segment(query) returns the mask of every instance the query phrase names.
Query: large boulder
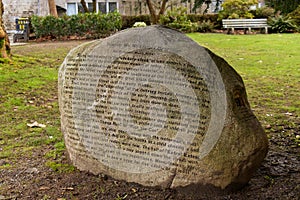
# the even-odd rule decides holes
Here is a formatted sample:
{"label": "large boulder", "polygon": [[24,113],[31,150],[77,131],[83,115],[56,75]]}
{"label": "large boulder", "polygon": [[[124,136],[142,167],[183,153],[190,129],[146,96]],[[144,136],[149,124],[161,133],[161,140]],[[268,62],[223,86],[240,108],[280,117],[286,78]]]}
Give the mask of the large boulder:
{"label": "large boulder", "polygon": [[234,69],[224,60],[207,49],[200,46],[182,33],[160,26],[151,26],[122,31],[105,39],[86,43],[70,51],[59,70],[59,103],[61,115],[61,126],[69,156],[75,166],[82,170],[91,172],[95,174],[103,173],[114,178],[149,186],[159,186],[164,188],[213,186],[221,189],[241,187],[247,183],[253,173],[260,165],[266,155],[268,146],[266,135],[257,119],[251,111],[242,79]]}

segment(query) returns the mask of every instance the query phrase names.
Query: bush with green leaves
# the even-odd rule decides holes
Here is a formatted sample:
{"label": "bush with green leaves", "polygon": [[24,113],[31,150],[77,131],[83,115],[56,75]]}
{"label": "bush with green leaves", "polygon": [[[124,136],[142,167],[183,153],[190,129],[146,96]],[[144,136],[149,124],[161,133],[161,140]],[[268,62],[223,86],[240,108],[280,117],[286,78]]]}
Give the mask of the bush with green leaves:
{"label": "bush with green leaves", "polygon": [[296,26],[300,27],[300,4],[296,9],[287,15],[287,16],[293,20],[294,20],[294,22],[298,25]]}
{"label": "bush with green leaves", "polygon": [[167,11],[167,14],[164,15],[160,17],[159,23],[168,27],[176,29],[183,32],[188,33],[197,31],[197,23],[194,23],[189,20],[186,14],[187,9],[183,7],[177,7],[177,8]]}
{"label": "bush with green leaves", "polygon": [[204,32],[202,33],[212,32],[214,30],[215,26],[215,24],[209,20],[201,22],[198,22],[198,27],[197,32]]}
{"label": "bush with green leaves", "polygon": [[149,25],[151,24],[150,19],[150,15],[139,15],[135,16],[122,16],[122,29],[125,29],[133,27],[133,25],[137,22],[143,22],[147,24],[145,25]]}
{"label": "bush with green leaves", "polygon": [[118,30],[122,27],[122,23],[120,14],[116,12],[106,14],[96,13],[88,13],[69,16],[65,16],[58,18],[51,16],[41,17],[37,16],[33,16],[31,19],[32,26],[34,30],[36,37],[50,37],[55,39],[59,39],[62,37],[76,36],[88,38],[100,38],[108,35]]}
{"label": "bush with green leaves", "polygon": [[222,5],[223,10],[219,12],[219,19],[230,19],[249,18],[254,18],[254,16],[251,12],[251,7],[257,5],[259,1],[255,0],[226,0]]}
{"label": "bush with green leaves", "polygon": [[256,10],[251,11],[253,14],[255,18],[270,18],[275,16],[275,9],[267,6],[263,6],[263,7],[255,9]]}
{"label": "bush with green leaves", "polygon": [[297,26],[294,21],[290,18],[279,15],[275,17],[270,20],[269,19],[269,24],[271,27],[272,32],[280,33],[284,33],[293,32],[297,31]]}
{"label": "bush with green leaves", "polygon": [[300,0],[265,0],[266,5],[267,5],[273,8],[277,11],[281,13],[282,15],[286,15],[294,10],[299,6],[300,2]]}
{"label": "bush with green leaves", "polygon": [[[187,14],[188,19],[192,22],[198,24],[198,26],[207,27],[207,26],[211,27],[213,24],[213,29],[221,29],[222,25],[222,23],[219,19],[218,21],[218,14]],[[202,29],[201,27],[198,27],[198,31]]]}

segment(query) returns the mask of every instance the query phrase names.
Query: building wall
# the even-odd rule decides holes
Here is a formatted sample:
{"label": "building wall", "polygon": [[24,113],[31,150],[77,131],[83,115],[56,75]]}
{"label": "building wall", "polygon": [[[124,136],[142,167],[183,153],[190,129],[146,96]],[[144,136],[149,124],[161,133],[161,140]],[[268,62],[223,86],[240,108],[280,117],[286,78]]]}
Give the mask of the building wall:
{"label": "building wall", "polygon": [[[136,15],[140,15],[149,14],[149,11],[145,0],[97,0],[97,3],[102,2],[117,2],[118,6],[118,10],[121,15],[127,15],[131,16]],[[189,1],[191,2],[186,2],[182,3],[181,0],[169,0],[167,4],[167,10],[170,9],[180,6],[188,8],[187,9],[187,13],[195,13],[192,9],[193,8],[194,0]],[[76,3],[76,5],[80,4],[80,0],[67,0],[68,5],[69,4]],[[212,13],[215,9],[215,5],[214,0],[208,11],[210,13]],[[197,9],[196,13],[203,13],[204,9],[205,10],[206,6],[201,7],[203,8]],[[86,0],[86,3],[92,3],[92,0]],[[69,14],[74,13],[73,11]],[[78,8],[77,11],[78,13]]]}
{"label": "building wall", "polygon": [[48,0],[2,0],[3,2],[4,8],[4,12],[3,16],[4,24],[7,30],[15,30],[15,20],[16,18],[25,17],[29,17],[33,15],[44,16],[48,15],[49,11]]}
{"label": "building wall", "polygon": [[[67,13],[68,15],[77,14],[79,11],[80,13],[79,6],[81,7],[81,5],[80,0],[66,0],[67,10],[68,10],[69,8],[69,12],[67,11]],[[107,5],[107,13],[108,11],[110,2],[111,3],[115,3],[117,5],[117,9],[121,14],[125,12],[123,12],[123,7],[121,6],[125,0],[98,0],[96,1],[97,7],[97,12],[100,12],[99,7],[98,8],[99,3],[102,3]],[[85,0],[85,3],[86,1],[88,7],[91,6],[92,6],[92,0]]]}
{"label": "building wall", "polygon": [[[15,30],[15,19],[21,17],[29,17],[33,15],[44,16],[49,15],[49,11],[48,0],[3,0],[4,7],[5,11],[3,16],[4,24],[7,30]],[[97,2],[117,2],[117,6],[118,10],[121,15],[135,15],[150,14],[145,0],[97,0]],[[171,9],[175,7],[182,6],[187,8],[187,13],[195,13],[202,14],[206,8],[205,4],[195,12],[192,11],[194,0],[191,0],[190,3],[186,2],[182,3],[181,0],[169,0],[167,5],[167,9]],[[75,3],[80,4],[80,0],[55,0],[57,5],[62,8],[67,9],[67,3]],[[207,12],[210,13],[214,13],[216,10],[216,0],[212,0],[212,3],[209,8]],[[259,0],[260,5],[264,6],[264,0]],[[93,0],[86,0],[87,3],[91,3]],[[221,1],[224,2],[225,0]]]}
{"label": "building wall", "polygon": [[149,14],[149,12],[148,8],[146,4],[146,1],[142,0],[122,0],[122,3],[120,5],[120,14],[123,15],[127,15],[131,16],[138,15]]}
{"label": "building wall", "polygon": [[[44,16],[49,15],[49,9],[48,0],[2,0],[4,7],[4,12],[3,16],[4,24],[7,30],[15,30],[15,20],[16,18],[25,17],[29,17],[33,15]],[[55,0],[56,4],[60,7],[64,9],[66,9],[66,0]]]}

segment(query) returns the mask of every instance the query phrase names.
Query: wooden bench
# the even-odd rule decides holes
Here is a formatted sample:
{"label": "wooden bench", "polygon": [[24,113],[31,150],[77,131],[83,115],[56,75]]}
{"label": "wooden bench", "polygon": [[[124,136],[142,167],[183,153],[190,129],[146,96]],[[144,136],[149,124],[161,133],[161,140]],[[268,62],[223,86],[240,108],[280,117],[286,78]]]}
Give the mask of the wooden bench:
{"label": "wooden bench", "polygon": [[247,29],[250,33],[252,27],[253,28],[257,28],[262,29],[263,27],[265,31],[264,32],[266,35],[268,32],[268,28],[267,19],[224,19],[222,20],[223,26],[225,29],[226,27],[228,31],[228,35],[230,32],[234,33],[234,29],[237,28],[243,28],[245,31],[246,34]]}
{"label": "wooden bench", "polygon": [[13,37],[13,42],[17,42],[21,41],[28,42],[29,38],[29,32],[30,34],[29,25],[30,22],[28,18],[19,18],[17,19],[16,20],[16,31]]}

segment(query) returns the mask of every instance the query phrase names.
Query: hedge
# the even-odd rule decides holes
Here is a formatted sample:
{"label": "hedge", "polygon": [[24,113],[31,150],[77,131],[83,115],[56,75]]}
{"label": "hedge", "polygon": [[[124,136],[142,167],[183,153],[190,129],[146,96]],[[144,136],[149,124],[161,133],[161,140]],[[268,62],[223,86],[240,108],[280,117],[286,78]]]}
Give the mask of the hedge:
{"label": "hedge", "polygon": [[116,12],[112,13],[105,14],[97,13],[87,13],[69,16],[65,15],[60,18],[56,18],[52,16],[41,17],[37,16],[33,16],[31,19],[31,23],[35,34],[37,38],[44,37],[50,37],[55,39],[59,39],[65,37],[75,36],[94,39],[104,37],[122,28],[122,23],[120,14]]}
{"label": "hedge", "polygon": [[[46,37],[54,39],[59,39],[73,36],[83,38],[91,39],[95,39],[105,37],[121,29],[125,29],[130,28],[137,22],[144,22],[148,25],[150,25],[150,15],[126,16],[122,16],[116,12],[112,13],[105,14],[97,13],[87,13],[69,16],[65,15],[59,18],[56,18],[52,16],[41,17],[37,16],[33,16],[31,19],[31,24],[34,31],[36,37],[39,38]],[[190,21],[199,25],[199,27],[211,26],[214,28],[221,28],[221,23],[218,19],[218,14],[207,14],[203,15],[195,14],[188,14],[187,17]],[[200,31],[200,28],[197,30]]]}

